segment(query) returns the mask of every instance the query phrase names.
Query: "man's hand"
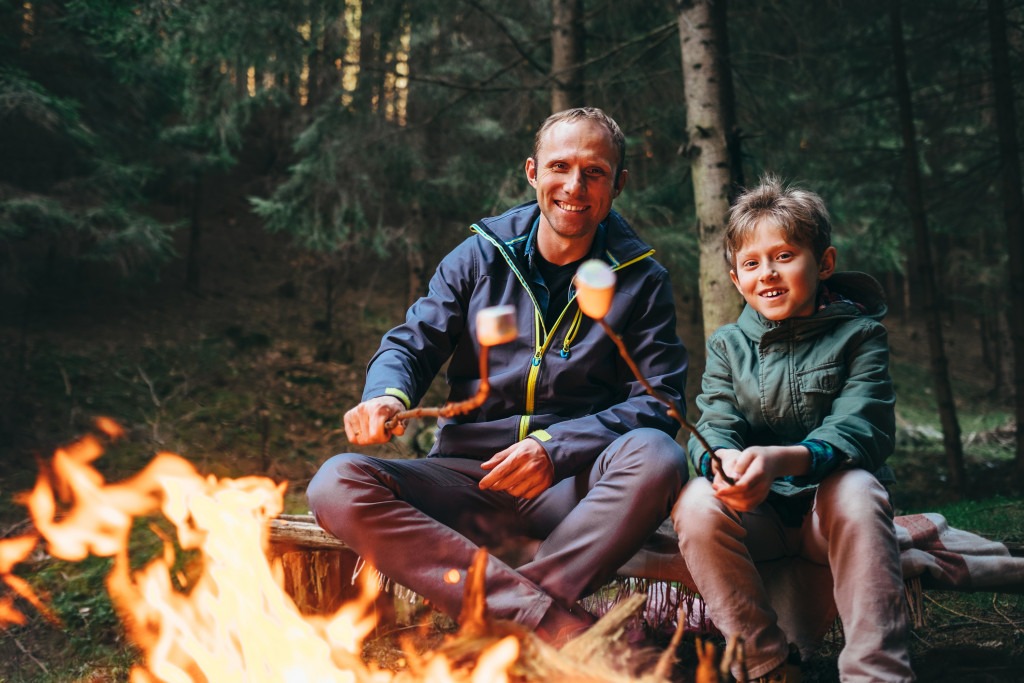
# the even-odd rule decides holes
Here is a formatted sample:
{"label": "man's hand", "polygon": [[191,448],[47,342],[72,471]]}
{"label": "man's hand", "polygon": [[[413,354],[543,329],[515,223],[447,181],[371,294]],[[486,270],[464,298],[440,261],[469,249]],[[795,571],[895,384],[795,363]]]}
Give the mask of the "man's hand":
{"label": "man's hand", "polygon": [[805,446],[751,446],[741,451],[720,448],[717,452],[726,473],[732,476],[736,483],[730,486],[720,475],[720,470],[715,466],[715,478],[712,484],[716,497],[734,510],[741,512],[749,512],[765,501],[768,495],[773,481],[780,476],[805,474],[810,468],[810,453]]}
{"label": "man's hand", "polygon": [[405,405],[397,398],[393,396],[381,396],[366,401],[347,411],[344,417],[344,424],[348,440],[352,443],[358,445],[368,445],[386,443],[392,435],[401,436],[404,432],[405,424],[400,422],[390,431],[385,428],[386,421],[405,409]]}
{"label": "man's hand", "polygon": [[532,499],[551,486],[554,476],[554,468],[544,448],[537,440],[529,437],[496,454],[480,466],[486,470],[491,470],[479,483],[479,488],[500,491],[505,491],[514,496]]}

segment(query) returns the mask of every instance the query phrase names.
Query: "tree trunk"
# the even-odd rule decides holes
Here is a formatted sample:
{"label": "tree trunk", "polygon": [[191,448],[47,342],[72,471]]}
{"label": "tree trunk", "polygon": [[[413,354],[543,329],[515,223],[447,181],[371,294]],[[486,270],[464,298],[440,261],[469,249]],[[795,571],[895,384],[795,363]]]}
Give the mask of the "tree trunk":
{"label": "tree trunk", "polygon": [[916,138],[902,30],[900,4],[897,0],[890,5],[891,36],[899,113],[904,149],[908,204],[913,230],[918,266],[917,271],[923,300],[930,359],[942,427],[948,472],[951,484],[955,491],[961,494],[965,493],[966,479],[960,431],[949,375],[939,314],[932,253],[921,185]]}
{"label": "tree trunk", "polygon": [[996,119],[999,138],[1003,207],[1007,238],[1010,298],[1013,308],[1011,331],[1014,359],[1014,389],[1016,412],[1016,466],[1018,478],[1024,481],[1024,259],[1024,197],[1021,190],[1021,174],[1016,129],[1013,82],[1007,42],[1006,15],[1003,0],[988,0],[987,5],[993,68],[993,80],[996,110]]}
{"label": "tree trunk", "polygon": [[745,179],[742,163],[742,137],[736,120],[735,107],[735,94],[732,76],[731,53],[729,42],[727,15],[728,4],[726,0],[712,2],[711,10],[715,33],[719,42],[719,75],[721,86],[721,111],[730,164],[730,176],[732,181],[730,189],[730,205],[735,197],[737,189],[745,185]]}
{"label": "tree trunk", "polygon": [[201,240],[200,206],[202,198],[202,183],[198,177],[193,181],[189,238],[186,260],[186,287],[188,291],[197,294],[200,290],[200,278],[201,272],[200,268]]}
{"label": "tree trunk", "polygon": [[732,183],[726,125],[733,117],[724,113],[722,90],[723,43],[712,14],[712,0],[684,0],[679,5],[678,25],[681,43],[688,139],[686,149],[690,159],[700,247],[700,267],[699,280],[705,339],[721,325],[736,321],[741,301],[729,279],[722,240],[729,206],[729,199]]}
{"label": "tree trunk", "polygon": [[551,93],[552,113],[583,105],[584,92],[582,62],[584,57],[583,0],[552,0],[552,63],[551,70],[552,84]]}

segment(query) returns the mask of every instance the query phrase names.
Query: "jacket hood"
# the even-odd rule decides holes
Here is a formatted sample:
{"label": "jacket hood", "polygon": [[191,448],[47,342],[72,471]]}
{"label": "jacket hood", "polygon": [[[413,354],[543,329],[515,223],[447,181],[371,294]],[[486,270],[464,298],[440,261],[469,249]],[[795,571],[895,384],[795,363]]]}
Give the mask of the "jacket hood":
{"label": "jacket hood", "polygon": [[739,318],[738,323],[743,332],[754,341],[760,340],[766,333],[776,331],[804,336],[812,336],[822,329],[833,325],[839,320],[862,316],[881,321],[887,312],[887,305],[883,288],[876,279],[865,273],[851,271],[836,273],[822,283],[832,292],[850,300],[834,302],[804,318],[792,318],[780,321],[769,320],[749,305],[745,306]]}

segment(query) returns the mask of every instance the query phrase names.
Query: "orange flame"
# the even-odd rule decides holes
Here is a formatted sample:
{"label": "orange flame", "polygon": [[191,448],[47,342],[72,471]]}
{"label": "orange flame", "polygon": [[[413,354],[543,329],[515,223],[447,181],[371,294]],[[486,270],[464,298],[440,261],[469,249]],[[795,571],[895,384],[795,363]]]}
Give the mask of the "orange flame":
{"label": "orange flame", "polygon": [[[265,555],[269,520],[281,512],[285,486],[264,477],[221,479],[200,476],[191,464],[175,454],[159,453],[141,472],[124,482],[109,484],[90,464],[102,453],[97,439],[87,437],[67,448],[56,450],[51,467],[43,467],[35,487],[26,499],[33,520],[51,555],[74,562],[92,554],[116,559],[106,584],[131,639],[143,650],[145,663],[132,671],[132,683],[203,681],[341,681],[385,683],[400,675],[361,662],[361,643],[374,627],[370,606],[375,597],[376,585],[366,582],[361,596],[329,616],[303,616],[283,589],[283,573],[279,565],[271,566]],[[164,537],[164,554],[136,572],[130,570],[128,537],[134,518],[159,512],[175,526],[177,545],[199,556],[203,570],[190,586],[182,573],[174,569],[175,553],[171,539]],[[484,651],[470,675],[452,673],[450,663],[441,655],[426,658],[418,674],[428,681],[467,680],[480,683],[507,680],[506,670],[519,655],[519,642],[510,636]],[[0,541],[0,576],[10,589],[55,620],[27,584],[10,572],[37,546],[35,535]],[[10,596],[0,600],[0,627],[25,622]],[[101,427],[107,434],[122,433],[112,421]]]}

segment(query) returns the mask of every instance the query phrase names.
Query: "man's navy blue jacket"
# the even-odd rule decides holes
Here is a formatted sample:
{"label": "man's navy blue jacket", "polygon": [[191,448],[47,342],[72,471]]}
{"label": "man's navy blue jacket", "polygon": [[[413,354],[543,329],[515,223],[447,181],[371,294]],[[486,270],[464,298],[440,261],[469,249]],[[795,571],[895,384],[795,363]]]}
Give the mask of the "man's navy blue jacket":
{"label": "man's navy blue jacket", "polygon": [[[637,427],[654,427],[674,436],[680,425],[668,415],[664,405],[646,393],[599,324],[581,313],[570,289],[570,299],[551,329],[545,330],[543,305],[529,285],[538,278],[531,266],[539,208],[534,201],[472,225],[473,234],[443,259],[431,280],[428,293],[409,308],[405,322],[388,332],[368,366],[363,401],[386,394],[399,397],[407,406],[417,405],[446,360],[451,402],[473,397],[479,385],[479,347],[475,333],[475,317],[481,308],[505,304],[515,306],[519,335],[515,341],[491,348],[489,355],[491,392],[483,405],[470,413],[439,421],[438,437],[429,455],[485,459],[528,436],[540,440],[552,461],[556,481],[572,475],[591,462],[617,437]],[[677,333],[674,301],[667,271],[652,258],[654,250],[642,242],[626,221],[613,210],[599,228],[590,257],[604,259],[617,273],[614,300],[605,320],[623,340],[646,379],[662,394],[682,404],[688,359]]]}

